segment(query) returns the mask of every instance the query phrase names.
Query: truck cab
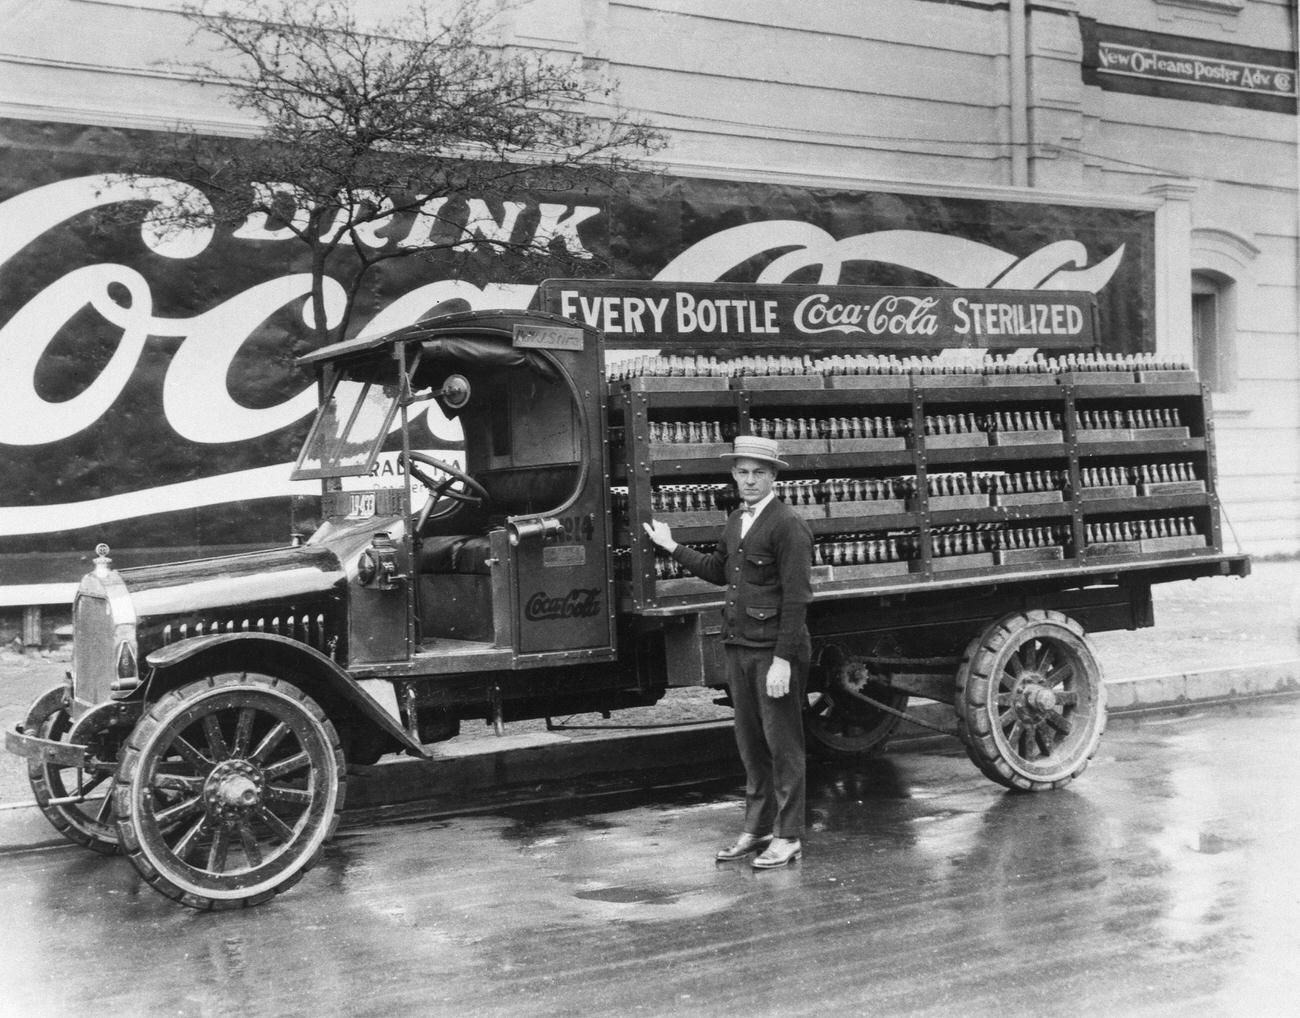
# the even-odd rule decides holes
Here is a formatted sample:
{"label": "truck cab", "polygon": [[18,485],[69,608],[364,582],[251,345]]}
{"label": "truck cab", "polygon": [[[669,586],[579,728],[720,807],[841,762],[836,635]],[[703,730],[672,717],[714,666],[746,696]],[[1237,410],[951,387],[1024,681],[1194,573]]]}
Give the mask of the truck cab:
{"label": "truck cab", "polygon": [[[336,344],[302,359],[321,372],[322,403],[294,471],[295,479],[321,479],[323,525],[308,543],[330,543],[344,534],[364,532],[370,537],[349,584],[348,666],[361,678],[474,670],[514,670],[611,659],[616,651],[608,551],[607,460],[600,333],[542,313],[463,312],[381,338]],[[429,448],[431,435],[422,415],[433,402],[464,431],[464,452],[444,453]],[[382,458],[396,464],[397,488],[370,486]]]}

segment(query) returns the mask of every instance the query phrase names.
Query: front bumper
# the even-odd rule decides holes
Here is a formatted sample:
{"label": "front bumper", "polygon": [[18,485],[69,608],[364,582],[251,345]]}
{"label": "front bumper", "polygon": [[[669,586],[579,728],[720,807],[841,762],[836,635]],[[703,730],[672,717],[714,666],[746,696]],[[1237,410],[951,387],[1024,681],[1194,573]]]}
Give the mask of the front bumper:
{"label": "front bumper", "polygon": [[18,724],[14,728],[5,731],[5,749],[10,753],[27,758],[30,762],[60,767],[83,767],[88,759],[88,746],[42,738],[26,733],[22,724]]}

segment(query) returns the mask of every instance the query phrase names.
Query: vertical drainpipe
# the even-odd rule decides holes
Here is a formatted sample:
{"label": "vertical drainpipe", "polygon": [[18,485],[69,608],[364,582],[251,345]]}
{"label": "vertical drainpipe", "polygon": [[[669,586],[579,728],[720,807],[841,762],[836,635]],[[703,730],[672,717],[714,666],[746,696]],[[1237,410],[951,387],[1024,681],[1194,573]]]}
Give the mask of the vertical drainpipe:
{"label": "vertical drainpipe", "polygon": [[1009,0],[1009,52],[1011,169],[1011,185],[1018,187],[1031,187],[1029,152],[1028,75],[1026,46],[1027,34],[1027,21],[1026,0]]}

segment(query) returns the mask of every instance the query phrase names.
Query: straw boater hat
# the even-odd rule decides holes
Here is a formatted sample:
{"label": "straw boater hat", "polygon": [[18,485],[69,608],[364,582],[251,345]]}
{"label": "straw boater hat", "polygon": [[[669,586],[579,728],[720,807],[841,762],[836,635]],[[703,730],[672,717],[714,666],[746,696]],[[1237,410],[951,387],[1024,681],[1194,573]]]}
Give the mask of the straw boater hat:
{"label": "straw boater hat", "polygon": [[771,463],[780,468],[788,468],[789,464],[779,458],[777,443],[771,439],[755,436],[737,436],[734,441],[733,451],[723,454],[724,458],[738,459],[743,458],[753,459]]}

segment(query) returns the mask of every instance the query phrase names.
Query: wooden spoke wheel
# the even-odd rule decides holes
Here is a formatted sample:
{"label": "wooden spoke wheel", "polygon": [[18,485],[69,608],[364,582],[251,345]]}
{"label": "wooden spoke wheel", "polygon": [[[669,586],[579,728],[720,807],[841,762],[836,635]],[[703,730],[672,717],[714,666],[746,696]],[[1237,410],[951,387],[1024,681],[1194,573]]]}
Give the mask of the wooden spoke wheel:
{"label": "wooden spoke wheel", "polygon": [[908,695],[885,684],[863,667],[848,665],[836,649],[827,649],[818,665],[824,676],[822,689],[809,692],[803,716],[806,742],[809,752],[822,759],[833,760],[859,759],[879,754],[901,722],[901,718],[880,709],[862,698],[863,694],[900,712],[907,706]]}
{"label": "wooden spoke wheel", "polygon": [[313,865],[336,826],[345,796],[345,770],[337,733],[319,707],[297,687],[265,676],[247,673],[216,675],[164,695],[138,723],[124,750],[114,794],[120,836],[127,855],[146,881],[162,894],[198,909],[237,908],[257,904],[292,886]]}
{"label": "wooden spoke wheel", "polygon": [[967,646],[956,680],[956,704],[959,732],[970,757],[987,777],[1010,788],[1031,791],[1063,787],[1084,771],[1095,752],[1105,727],[1105,697],[1101,671],[1078,624],[1059,612],[1038,610],[1005,616]]}
{"label": "wooden spoke wheel", "polygon": [[28,761],[28,776],[36,803],[55,829],[72,842],[106,856],[120,852],[118,834],[112,811],[111,788],[121,746],[131,726],[119,724],[117,712],[94,709],[74,725],[67,707],[67,695],[64,686],[58,686],[39,697],[29,710],[23,727],[25,731],[41,738],[87,746],[87,758],[83,766],[67,766],[35,759]]}

